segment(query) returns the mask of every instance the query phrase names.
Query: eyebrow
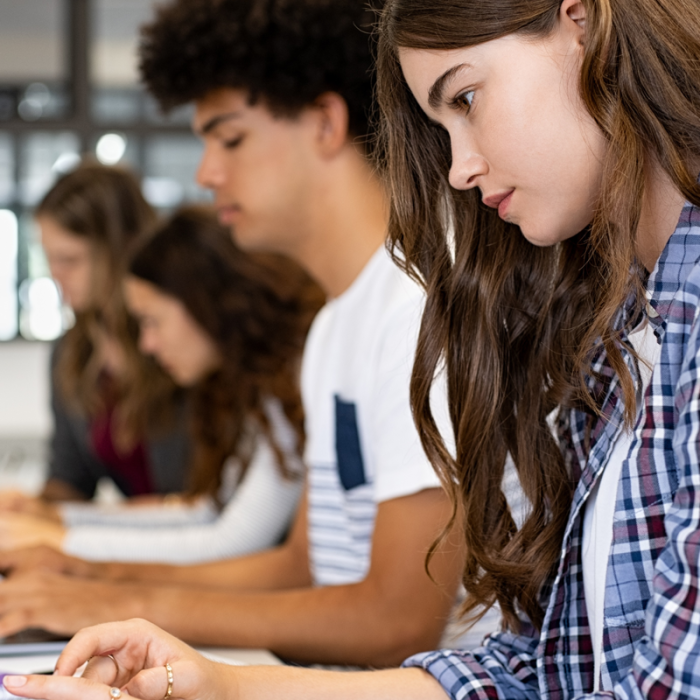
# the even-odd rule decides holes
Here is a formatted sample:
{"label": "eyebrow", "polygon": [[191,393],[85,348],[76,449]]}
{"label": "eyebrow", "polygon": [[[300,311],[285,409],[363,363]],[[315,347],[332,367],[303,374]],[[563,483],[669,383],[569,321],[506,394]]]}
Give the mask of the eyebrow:
{"label": "eyebrow", "polygon": [[468,63],[463,63],[454,66],[441,75],[433,84],[429,90],[428,95],[428,102],[431,107],[436,110],[438,109],[443,100],[443,95],[445,87],[450,80],[452,80],[459,71],[466,67],[470,67]]}
{"label": "eyebrow", "polygon": [[209,133],[222,123],[238,118],[241,116],[240,112],[231,112],[214,116],[210,119],[199,129],[194,130],[201,135],[205,135]]}

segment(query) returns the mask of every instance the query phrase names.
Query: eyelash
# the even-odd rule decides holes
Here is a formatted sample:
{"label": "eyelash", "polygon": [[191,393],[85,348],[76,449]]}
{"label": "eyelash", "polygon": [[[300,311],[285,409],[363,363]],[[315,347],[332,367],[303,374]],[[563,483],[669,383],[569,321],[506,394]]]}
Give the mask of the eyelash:
{"label": "eyelash", "polygon": [[223,146],[227,149],[233,149],[240,145],[243,140],[244,136],[240,136],[238,137],[224,142]]}
{"label": "eyelash", "polygon": [[[467,113],[470,111],[474,98],[475,90],[467,90],[454,97],[450,104],[454,109],[461,110]],[[467,97],[471,95],[471,98]]]}

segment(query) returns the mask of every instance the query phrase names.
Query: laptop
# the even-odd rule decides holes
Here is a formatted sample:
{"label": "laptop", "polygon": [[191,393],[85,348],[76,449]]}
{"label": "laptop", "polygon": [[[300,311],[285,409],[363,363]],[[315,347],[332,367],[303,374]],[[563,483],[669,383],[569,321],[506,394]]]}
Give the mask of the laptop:
{"label": "laptop", "polygon": [[0,657],[24,655],[59,653],[66,645],[69,640],[68,637],[51,633],[41,629],[27,629],[20,632],[0,639]]}

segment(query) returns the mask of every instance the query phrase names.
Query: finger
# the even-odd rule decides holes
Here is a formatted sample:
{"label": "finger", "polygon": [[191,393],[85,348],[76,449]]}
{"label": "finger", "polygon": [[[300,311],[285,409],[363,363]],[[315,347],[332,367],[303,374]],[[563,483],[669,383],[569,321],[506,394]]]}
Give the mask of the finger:
{"label": "finger", "polygon": [[[74,700],[78,698],[82,700],[110,700],[110,687],[96,681],[80,678],[52,676],[31,676],[6,676],[3,680],[4,687],[14,695],[41,700]],[[121,700],[128,700],[132,697],[125,691],[121,691]]]}
{"label": "finger", "polygon": [[118,678],[119,672],[119,667],[116,661],[111,654],[106,656],[98,656],[91,658],[82,674],[82,678],[96,681],[110,686],[115,685],[122,686],[127,679],[122,680]]}
{"label": "finger", "polygon": [[[124,622],[106,623],[82,629],[73,638],[62,652],[56,665],[56,673],[60,675],[72,675],[84,663],[92,657],[114,654],[120,668],[125,667],[141,669],[145,664],[148,644],[152,635],[149,635],[150,628],[158,629],[143,620],[131,620]],[[127,657],[126,663],[119,662],[122,656]]]}
{"label": "finger", "polygon": [[[168,690],[168,677],[167,672],[164,666],[160,666],[143,670],[134,676],[124,687],[130,695],[141,698],[144,700],[163,700]],[[175,677],[173,680],[173,688],[170,696],[174,698],[181,696],[177,694]],[[173,668],[173,677],[177,673]]]}
{"label": "finger", "polygon": [[[230,667],[210,661],[194,651],[190,657],[171,661],[172,690],[168,697],[182,699],[208,697],[223,697],[227,694],[216,690],[229,688],[231,684],[226,672]],[[132,696],[142,698],[142,700],[163,700],[168,693],[169,675],[165,664],[145,669],[136,674],[133,679],[123,686]]]}

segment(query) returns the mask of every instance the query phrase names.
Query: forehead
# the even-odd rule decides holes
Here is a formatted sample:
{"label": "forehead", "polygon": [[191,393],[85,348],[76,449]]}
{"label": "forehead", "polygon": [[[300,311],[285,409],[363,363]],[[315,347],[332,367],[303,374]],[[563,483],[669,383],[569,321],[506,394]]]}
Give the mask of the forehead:
{"label": "forehead", "polygon": [[484,45],[448,50],[438,50],[403,48],[399,49],[398,56],[402,71],[409,87],[423,108],[427,107],[431,93],[435,93],[436,88],[448,89],[450,84],[455,80],[463,76],[468,76],[479,64],[483,64]]}
{"label": "forehead", "polygon": [[44,245],[59,246],[63,249],[77,252],[81,252],[89,250],[91,246],[89,239],[64,228],[51,218],[44,216],[36,218],[40,229],[42,242]]}
{"label": "forehead", "polygon": [[133,275],[125,277],[124,286],[124,291],[126,299],[130,307],[142,310],[149,310],[167,308],[176,300],[165,294],[154,285]]}
{"label": "forehead", "polygon": [[250,104],[248,91],[240,89],[226,88],[220,88],[207,94],[195,102],[195,112],[192,125],[195,132],[202,133],[215,122],[222,117],[234,119],[243,118],[255,113],[258,118],[264,113],[270,113],[259,100],[254,106]]}

